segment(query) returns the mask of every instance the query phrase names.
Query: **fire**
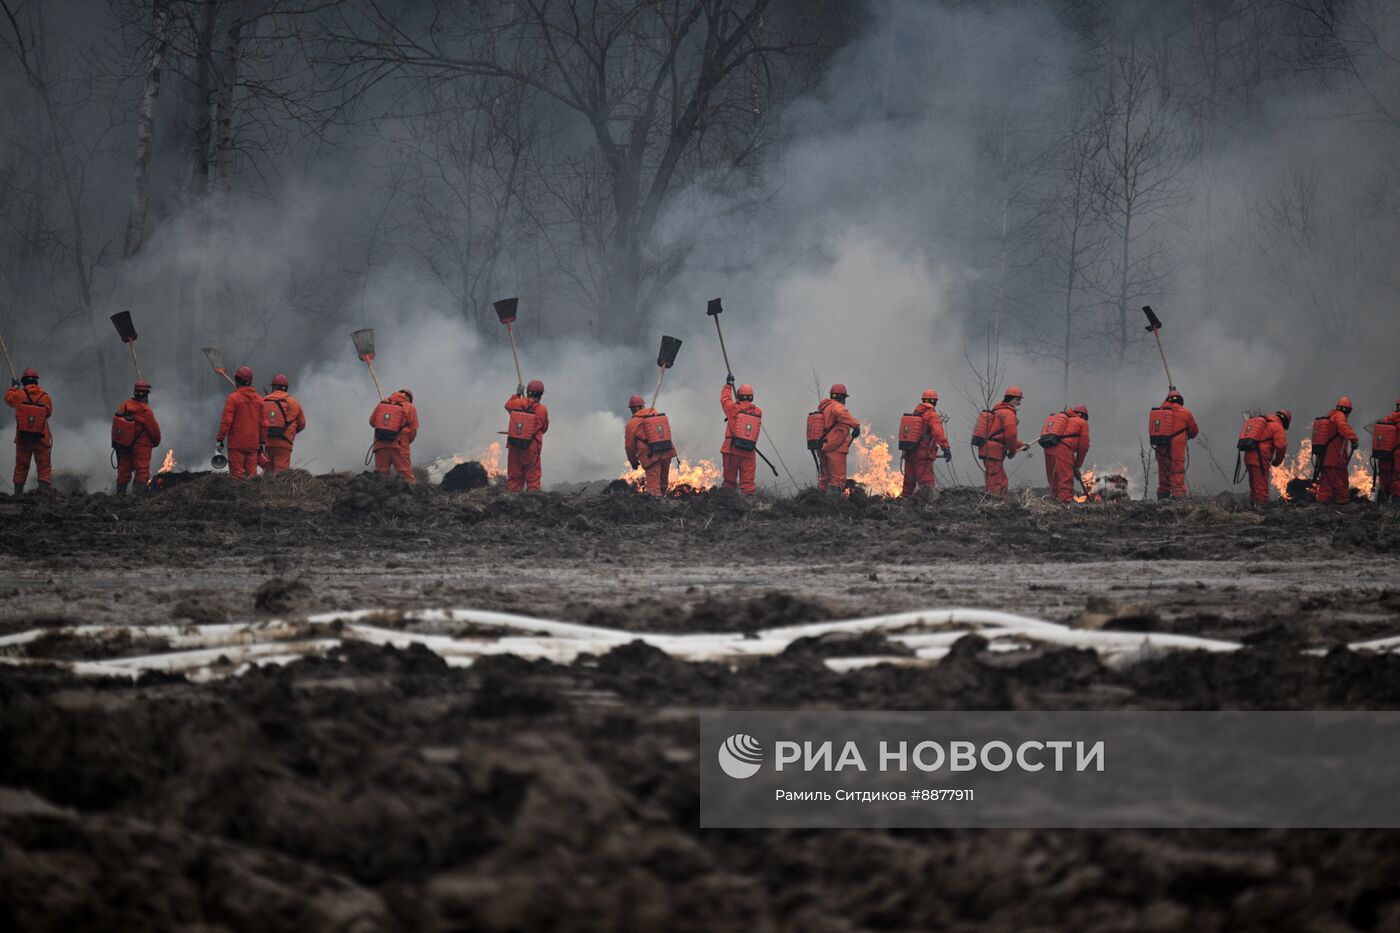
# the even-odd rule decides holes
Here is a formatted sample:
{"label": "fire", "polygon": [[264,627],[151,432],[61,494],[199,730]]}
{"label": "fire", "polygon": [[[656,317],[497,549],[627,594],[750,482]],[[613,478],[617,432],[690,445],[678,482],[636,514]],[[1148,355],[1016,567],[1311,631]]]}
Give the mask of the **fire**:
{"label": "fire", "polygon": [[1120,464],[1107,471],[1100,471],[1097,467],[1081,471],[1084,489],[1088,493],[1073,495],[1073,501],[1077,503],[1113,501],[1120,501],[1130,497],[1130,470],[1128,466]]}
{"label": "fire", "polygon": [[[711,460],[699,459],[692,462],[680,456],[671,462],[668,484],[669,491],[678,492],[683,486],[687,492],[702,492],[718,486],[722,479],[722,471]],[[618,477],[628,482],[640,491],[644,489],[645,481],[645,470],[639,467],[625,470]]]}
{"label": "fire", "polygon": [[902,492],[904,480],[903,474],[896,463],[888,442],[873,432],[868,424],[862,423],[860,436],[852,442],[851,451],[855,458],[854,467],[850,474],[852,480],[863,486],[872,494],[898,497]]}
{"label": "fire", "polygon": [[165,473],[173,471],[176,466],[175,456],[173,452],[173,448],[168,449],[161,466],[157,472],[160,473]]}
{"label": "fire", "polygon": [[[1285,458],[1283,464],[1272,469],[1270,480],[1272,485],[1282,500],[1289,501],[1288,485],[1291,481],[1298,480],[1306,484],[1308,491],[1313,492],[1313,473],[1311,440],[1304,437],[1293,455]],[[1348,480],[1350,487],[1358,491],[1366,498],[1371,498],[1373,493],[1373,479],[1364,461],[1350,465]]]}
{"label": "fire", "polygon": [[495,440],[480,454],[475,458],[484,468],[490,481],[494,482],[506,473],[501,464],[504,452],[501,442]]}

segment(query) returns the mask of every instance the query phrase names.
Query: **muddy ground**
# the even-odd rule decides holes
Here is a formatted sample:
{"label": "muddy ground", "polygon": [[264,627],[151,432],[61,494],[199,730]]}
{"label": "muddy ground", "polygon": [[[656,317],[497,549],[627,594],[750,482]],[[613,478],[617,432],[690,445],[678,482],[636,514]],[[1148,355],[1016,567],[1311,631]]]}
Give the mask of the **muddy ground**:
{"label": "muddy ground", "polygon": [[[1004,504],[961,490],[928,500],[743,499],[720,493],[661,503],[638,497],[507,497],[492,489],[456,495],[367,477],[291,475],[238,488],[220,476],[144,499],[73,495],[0,500],[0,633],[81,623],[234,622],[337,608],[472,606],[624,627],[673,631],[736,630],[921,607],[986,606],[1063,621],[1115,613],[1123,626],[1245,640],[1237,655],[1172,654],[1112,670],[1090,652],[1056,648],[996,656],[970,637],[932,671],[881,667],[836,675],[822,657],[866,647],[808,642],[739,669],[679,662],[637,644],[566,666],[501,657],[450,670],[434,654],[350,645],[332,656],[203,686],[149,674],[139,683],[78,680],[60,670],[0,668],[0,929],[615,929],[852,930],[875,929],[1400,929],[1400,832],[698,831],[697,708],[981,709],[1400,708],[1400,658],[1347,652],[1337,644],[1400,633],[1400,510],[1361,505],[1342,510],[1278,505],[1255,511],[1222,499],[1066,509],[1029,494]],[[52,638],[27,649],[44,658],[89,656],[83,640]],[[104,650],[136,654],[151,649],[136,639]]]}

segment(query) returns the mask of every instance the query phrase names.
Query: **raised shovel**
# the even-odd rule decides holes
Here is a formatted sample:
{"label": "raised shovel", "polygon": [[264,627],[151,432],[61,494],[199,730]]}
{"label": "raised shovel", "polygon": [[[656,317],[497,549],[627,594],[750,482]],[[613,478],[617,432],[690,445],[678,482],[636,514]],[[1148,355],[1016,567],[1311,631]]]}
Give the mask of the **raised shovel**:
{"label": "raised shovel", "polygon": [[137,335],[132,319],[130,310],[126,310],[113,315],[110,318],[123,342],[128,346],[133,360],[137,381],[143,381],[135,346]]}
{"label": "raised shovel", "polygon": [[651,406],[654,410],[666,370],[672,367],[682,342],[680,339],[663,335],[657,360],[659,371],[658,379]]}
{"label": "raised shovel", "polygon": [[1163,326],[1150,306],[1143,306],[1142,310],[1149,322],[1145,329],[1154,334],[1169,384],[1169,391],[1175,391],[1176,388],[1168,366],[1160,336],[1160,332]]}
{"label": "raised shovel", "polygon": [[523,395],[524,391],[523,375],[521,369],[515,339],[513,333],[513,324],[517,317],[518,297],[512,297],[495,301],[493,305],[499,320],[507,329],[517,373],[517,395]]}
{"label": "raised shovel", "polygon": [[9,354],[8,349],[2,336],[0,336],[0,350],[3,354],[12,377],[12,381],[18,382],[19,379]]}
{"label": "raised shovel", "polygon": [[374,329],[367,328],[352,332],[351,336],[358,357],[367,364],[370,373],[374,382],[381,401],[385,399],[373,365],[373,361],[375,357],[374,340]]}
{"label": "raised shovel", "polygon": [[[723,358],[726,366],[727,376],[733,376],[732,367],[728,359],[718,315],[723,314],[722,301],[719,297],[708,300],[706,314],[712,317],[715,324]],[[755,448],[755,453],[768,465],[774,476],[778,475],[777,471],[769,459]],[[766,431],[766,427],[761,427],[765,438],[771,442],[771,438]],[[789,470],[789,477],[795,488],[797,485]],[[775,452],[779,457],[781,463],[781,455],[774,446]]]}
{"label": "raised shovel", "polygon": [[237,386],[233,379],[228,373],[221,354],[217,349],[210,347],[203,347],[202,351],[215,373],[223,378],[231,385]]}

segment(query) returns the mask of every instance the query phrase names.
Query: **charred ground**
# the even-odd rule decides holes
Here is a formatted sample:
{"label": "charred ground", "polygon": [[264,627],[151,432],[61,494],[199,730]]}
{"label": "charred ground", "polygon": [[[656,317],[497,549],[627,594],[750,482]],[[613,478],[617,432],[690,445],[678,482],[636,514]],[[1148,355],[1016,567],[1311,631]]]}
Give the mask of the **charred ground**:
{"label": "charred ground", "polygon": [[[73,495],[0,501],[1,631],[99,621],[236,621],[324,609],[474,605],[638,629],[729,631],[923,606],[986,605],[1087,624],[1197,632],[1247,641],[1236,655],[1170,654],[1111,670],[1091,652],[1053,648],[1002,656],[970,636],[933,670],[877,668],[833,674],[823,657],[894,650],[851,636],[799,641],[779,656],[739,667],[683,663],[637,643],[565,666],[500,657],[454,671],[431,653],[349,645],[334,655],[200,687],[151,674],[136,684],[76,679],[60,670],[0,670],[0,923],[26,929],[204,926],[271,929],[1035,929],[1379,929],[1400,927],[1400,839],[1392,832],[699,832],[694,710],[712,708],[1029,709],[1398,708],[1400,659],[1347,652],[1338,643],[1400,632],[1397,512],[1368,506],[1339,511],[1281,505],[1256,512],[1223,500],[1066,509],[1030,495],[1002,504],[959,490],[932,500],[743,499],[720,492],[663,503],[632,495],[505,497],[493,489],[457,494],[365,477],[293,475],[238,487],[216,477],[143,500]],[[37,657],[82,657],[93,646],[57,635],[28,648]],[[135,638],[104,651],[142,654],[153,646]]]}

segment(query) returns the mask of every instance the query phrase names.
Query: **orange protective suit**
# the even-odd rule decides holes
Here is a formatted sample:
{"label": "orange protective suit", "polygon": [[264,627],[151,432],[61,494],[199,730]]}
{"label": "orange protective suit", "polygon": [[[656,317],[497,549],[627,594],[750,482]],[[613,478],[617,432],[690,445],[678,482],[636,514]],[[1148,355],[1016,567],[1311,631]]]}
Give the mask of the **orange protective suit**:
{"label": "orange protective suit", "polygon": [[1162,408],[1173,408],[1184,421],[1184,428],[1178,429],[1166,447],[1155,448],[1158,477],[1157,493],[1158,499],[1180,498],[1187,495],[1186,473],[1188,453],[1188,441],[1198,436],[1199,428],[1193,414],[1180,403],[1164,401]]}
{"label": "orange protective suit", "polygon": [[233,479],[240,481],[257,476],[257,454],[266,441],[266,428],[262,397],[250,386],[240,386],[227,396],[216,440],[227,445],[229,472]]}
{"label": "orange protective suit", "polygon": [[831,398],[826,398],[819,403],[818,410],[823,413],[825,438],[820,451],[822,467],[817,488],[840,492],[845,489],[848,453],[855,435],[859,430],[860,425],[843,403]]}
{"label": "orange protective suit", "polygon": [[[1377,460],[1377,501],[1389,501],[1393,504],[1400,504],[1400,470],[1396,469],[1397,463],[1393,460]],[[1382,422],[1400,427],[1400,409],[1379,420]]]}
{"label": "orange protective suit", "polygon": [[[723,472],[723,488],[738,488],[743,495],[753,495],[756,491],[756,451],[734,449],[730,431],[727,424],[721,449]],[[721,389],[720,400],[726,419],[732,419],[737,413],[745,413],[761,419],[763,411],[751,401],[737,399],[732,386],[727,384]]]}
{"label": "orange protective suit", "polygon": [[150,469],[153,448],[161,442],[161,430],[149,404],[133,399],[126,399],[117,411],[118,415],[127,416],[137,425],[137,434],[131,446],[117,449],[117,485],[124,490],[133,477],[138,486],[148,486],[150,479]]}
{"label": "orange protective suit", "polygon": [[1272,468],[1282,465],[1286,454],[1287,442],[1286,429],[1277,414],[1263,415],[1265,422],[1264,432],[1255,450],[1244,452],[1243,459],[1248,475],[1251,502],[1258,504],[1269,502]]}
{"label": "orange protective suit", "polygon": [[1045,449],[1046,471],[1052,495],[1061,501],[1068,503],[1073,501],[1076,474],[1082,469],[1090,447],[1089,421],[1077,412],[1071,410],[1066,412],[1068,416],[1065,431],[1059,444]]}
{"label": "orange protective suit", "polygon": [[1020,449],[1021,443],[1018,437],[1018,417],[1015,407],[1009,402],[1004,400],[994,405],[992,410],[996,419],[996,424],[982,448],[981,456],[984,462],[985,478],[985,492],[1003,498],[1008,491],[1009,483],[1003,460],[1013,458]]}
{"label": "orange protective suit", "polygon": [[[48,485],[52,480],[51,452],[53,440],[50,428],[46,422],[43,434],[33,434],[17,431],[15,436],[16,454],[13,478],[14,487],[22,487],[27,480],[31,458],[35,466],[39,484]],[[5,394],[6,404],[13,408],[28,403],[43,407],[51,418],[53,410],[53,403],[48,393],[36,383],[31,385],[12,387]]]}
{"label": "orange protective suit", "polygon": [[278,405],[286,426],[283,436],[279,438],[268,434],[265,444],[266,451],[271,463],[267,473],[273,473],[290,469],[293,447],[296,436],[306,429],[306,421],[304,412],[297,399],[284,390],[275,390],[264,397],[264,403]]}
{"label": "orange protective suit", "polygon": [[1336,433],[1324,452],[1316,488],[1316,502],[1324,504],[1346,504],[1350,502],[1348,467],[1358,441],[1358,436],[1347,420],[1346,413],[1334,408],[1327,416],[1335,427]]}
{"label": "orange protective suit", "polygon": [[[416,409],[411,399],[401,391],[397,391],[385,400],[404,408],[405,421],[397,436],[389,440],[375,439],[372,446],[375,473],[388,475],[394,470],[409,484],[417,483],[411,465],[410,448],[419,430],[419,421]],[[371,426],[375,425],[373,412],[368,420]]]}
{"label": "orange protective suit", "polygon": [[668,486],[670,464],[676,453],[674,449],[655,454],[651,454],[649,442],[643,433],[645,420],[657,414],[655,408],[643,407],[633,413],[625,428],[625,449],[629,463],[635,468],[640,467],[645,470],[646,494],[657,497],[664,496]]}
{"label": "orange protective suit", "polygon": [[941,452],[950,449],[944,426],[935,406],[927,402],[921,402],[912,412],[924,421],[924,433],[920,439],[918,449],[905,453],[903,465],[904,478],[901,496],[905,497],[912,496],[919,487],[935,489],[934,461]]}
{"label": "orange protective suit", "polygon": [[542,448],[542,435],[547,432],[549,425],[548,411],[544,403],[524,396],[512,395],[504,405],[506,411],[521,411],[532,412],[538,419],[537,431],[528,448],[523,448],[507,445],[507,489],[512,492],[540,490],[542,474],[541,458]]}

